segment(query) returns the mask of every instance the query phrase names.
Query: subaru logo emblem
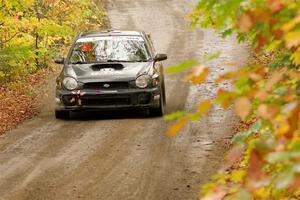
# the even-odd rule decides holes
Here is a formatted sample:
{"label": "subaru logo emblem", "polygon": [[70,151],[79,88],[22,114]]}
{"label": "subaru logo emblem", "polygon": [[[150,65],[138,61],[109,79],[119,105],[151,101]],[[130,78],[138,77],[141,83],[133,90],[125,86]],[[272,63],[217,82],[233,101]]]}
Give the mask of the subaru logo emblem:
{"label": "subaru logo emblem", "polygon": [[110,84],[104,84],[103,87],[105,88],[109,88],[110,86]]}

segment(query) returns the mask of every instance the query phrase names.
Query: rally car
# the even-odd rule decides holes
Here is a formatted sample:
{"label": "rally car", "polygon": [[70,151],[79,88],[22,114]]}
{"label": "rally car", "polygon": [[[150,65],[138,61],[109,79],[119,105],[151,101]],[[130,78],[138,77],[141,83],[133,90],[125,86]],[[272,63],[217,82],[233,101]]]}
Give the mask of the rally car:
{"label": "rally car", "polygon": [[86,32],[78,35],[69,51],[67,57],[60,56],[55,58],[55,63],[64,65],[62,71],[58,77],[56,83],[56,99],[55,114],[56,118],[63,119],[70,118],[70,111],[75,111],[94,110],[98,111],[107,110],[116,110],[136,108],[141,109],[147,109],[151,115],[162,116],[164,112],[166,101],[164,77],[162,61],[167,59],[167,54],[156,54],[150,35],[143,32],[135,31],[125,31],[107,30],[105,31]]}

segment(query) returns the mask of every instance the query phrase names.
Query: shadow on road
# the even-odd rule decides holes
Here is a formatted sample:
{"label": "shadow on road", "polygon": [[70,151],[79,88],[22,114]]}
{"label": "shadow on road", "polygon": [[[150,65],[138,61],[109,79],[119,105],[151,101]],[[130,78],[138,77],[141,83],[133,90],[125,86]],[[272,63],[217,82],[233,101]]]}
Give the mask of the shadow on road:
{"label": "shadow on road", "polygon": [[103,120],[120,119],[131,119],[156,118],[160,118],[158,117],[157,117],[149,115],[149,112],[144,110],[120,110],[116,111],[87,111],[75,112],[71,112],[70,119],[68,119],[68,121],[72,121],[76,120],[81,121]]}

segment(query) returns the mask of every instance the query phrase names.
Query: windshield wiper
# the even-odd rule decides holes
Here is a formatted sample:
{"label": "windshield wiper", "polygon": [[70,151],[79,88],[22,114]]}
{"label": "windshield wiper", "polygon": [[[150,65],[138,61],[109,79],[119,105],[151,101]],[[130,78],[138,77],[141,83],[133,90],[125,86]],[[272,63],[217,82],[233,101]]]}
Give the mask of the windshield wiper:
{"label": "windshield wiper", "polygon": [[113,59],[109,59],[105,61],[108,62],[130,62],[132,61],[124,60],[119,60]]}
{"label": "windshield wiper", "polygon": [[86,64],[87,62],[78,61],[76,62],[71,62],[71,64]]}
{"label": "windshield wiper", "polygon": [[108,59],[110,60],[106,60],[106,62],[147,62],[147,60],[118,60]]}

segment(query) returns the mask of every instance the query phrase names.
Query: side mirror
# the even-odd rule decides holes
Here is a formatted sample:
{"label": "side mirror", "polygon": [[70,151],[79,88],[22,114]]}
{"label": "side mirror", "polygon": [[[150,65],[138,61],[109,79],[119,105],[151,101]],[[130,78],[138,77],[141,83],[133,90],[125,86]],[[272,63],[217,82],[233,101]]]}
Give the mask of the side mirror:
{"label": "side mirror", "polygon": [[160,61],[167,60],[167,58],[168,58],[166,54],[157,54],[154,59],[156,61]]}
{"label": "side mirror", "polygon": [[57,56],[59,57],[55,57],[54,62],[57,64],[64,64],[65,60],[66,59],[62,56]]}

